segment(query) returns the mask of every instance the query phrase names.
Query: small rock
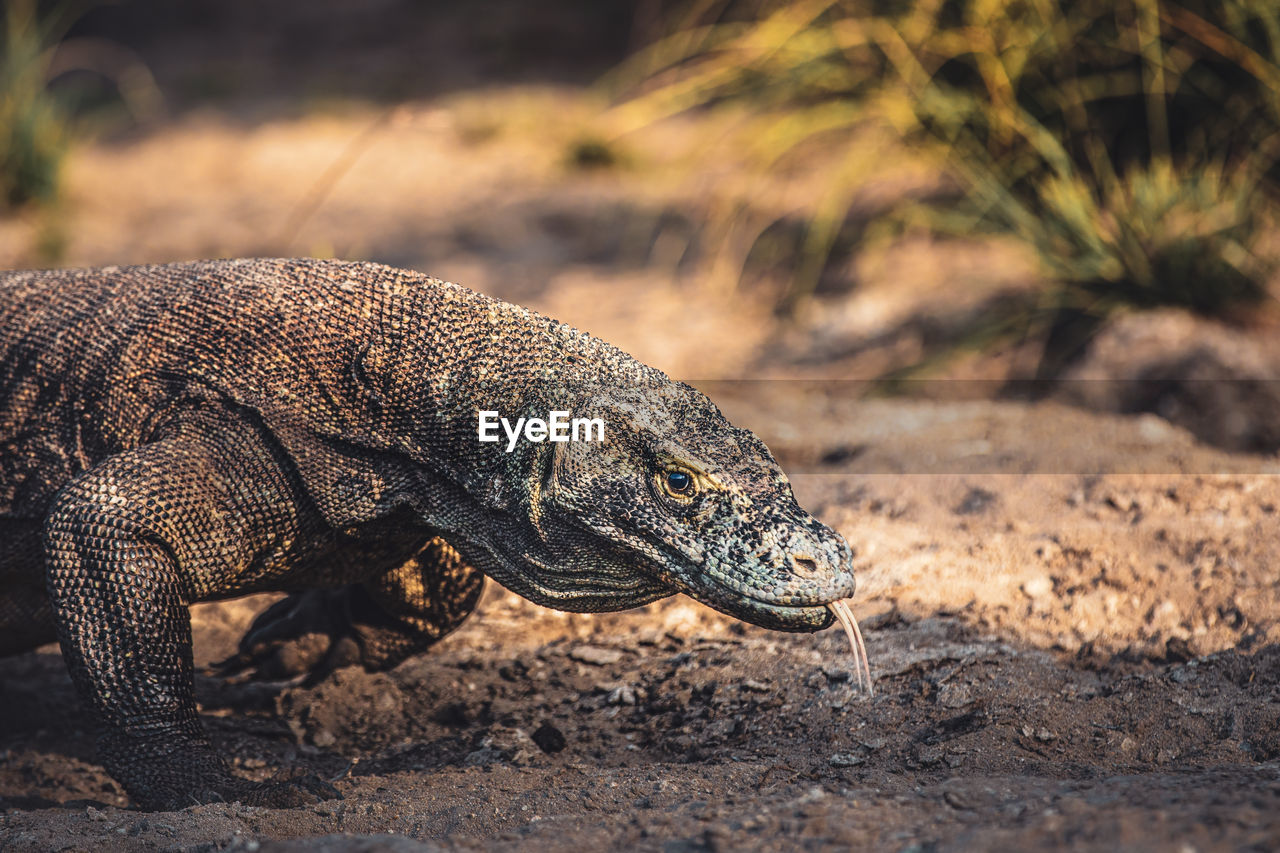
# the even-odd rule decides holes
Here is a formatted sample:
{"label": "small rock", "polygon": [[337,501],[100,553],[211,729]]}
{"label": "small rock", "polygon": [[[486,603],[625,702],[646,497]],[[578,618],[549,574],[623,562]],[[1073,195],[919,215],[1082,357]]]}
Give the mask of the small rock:
{"label": "small rock", "polygon": [[464,766],[471,767],[479,767],[499,763],[503,757],[500,751],[490,748],[481,748],[468,753],[463,760]]}
{"label": "small rock", "polygon": [[809,788],[796,802],[799,804],[807,804],[821,801],[826,798],[827,794],[825,790],[819,785]]}
{"label": "small rock", "polygon": [[1127,753],[1133,753],[1138,747],[1138,743],[1132,738],[1128,736],[1125,736],[1120,744],[1121,751]]}
{"label": "small rock", "polygon": [[565,735],[556,727],[548,722],[544,722],[534,731],[531,737],[535,744],[546,753],[555,753],[563,750],[567,743]]}
{"label": "small rock", "polygon": [[620,661],[623,655],[620,650],[588,645],[579,645],[571,649],[568,656],[572,659],[586,664],[601,666],[614,664]]}
{"label": "small rock", "polygon": [[633,706],[637,704],[636,690],[630,685],[622,685],[615,688],[608,693],[605,700],[607,705],[624,705]]}
{"label": "small rock", "polygon": [[766,683],[752,679],[748,679],[742,683],[742,687],[747,690],[755,692],[766,693],[772,690],[771,686]]}
{"label": "small rock", "polygon": [[722,718],[709,722],[704,730],[707,737],[712,739],[719,738],[721,739],[731,737],[739,724],[730,718]]}
{"label": "small rock", "polygon": [[959,685],[947,684],[939,691],[938,701],[944,708],[955,709],[964,707],[972,702],[972,692],[967,685]]}
{"label": "small rock", "polygon": [[636,638],[637,643],[641,645],[655,646],[662,642],[664,637],[663,632],[655,628],[643,629],[637,633]]}
{"label": "small rock", "polygon": [[477,748],[465,758],[464,763],[469,766],[476,766],[490,764],[500,761],[506,761],[517,766],[527,765],[537,755],[538,745],[521,728],[494,726],[477,742]]}
{"label": "small rock", "polygon": [[865,757],[849,753],[833,753],[829,759],[829,764],[834,767],[851,767],[860,765],[866,761]]}
{"label": "small rock", "polygon": [[1036,599],[1045,597],[1052,593],[1053,589],[1053,581],[1048,575],[1040,575],[1029,579],[1023,583],[1022,590],[1029,598]]}

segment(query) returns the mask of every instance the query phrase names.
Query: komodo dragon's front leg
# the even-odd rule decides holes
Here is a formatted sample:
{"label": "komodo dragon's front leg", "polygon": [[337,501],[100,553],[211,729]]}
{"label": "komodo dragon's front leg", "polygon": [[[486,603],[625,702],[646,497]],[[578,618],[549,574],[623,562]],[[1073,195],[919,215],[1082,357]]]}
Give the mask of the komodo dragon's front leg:
{"label": "komodo dragon's front leg", "polygon": [[190,603],[233,586],[235,577],[290,519],[274,508],[291,506],[282,492],[288,485],[255,436],[224,428],[173,438],[114,456],[70,481],[57,495],[45,524],[48,594],[62,649],[78,693],[100,723],[99,756],[108,770],[144,809],[169,809],[223,799],[280,807],[303,804],[338,795],[331,786],[313,777],[258,785],[232,775],[205,735],[194,704]]}
{"label": "komodo dragon's front leg", "polygon": [[308,674],[312,683],[343,666],[360,665],[371,671],[387,670],[431,646],[458,627],[477,606],[485,583],[483,574],[466,563],[454,548],[437,536],[403,565],[365,582],[330,590],[308,590],[287,596],[262,613],[240,643],[239,653],[218,665],[223,675],[254,668],[261,677],[282,678]]}

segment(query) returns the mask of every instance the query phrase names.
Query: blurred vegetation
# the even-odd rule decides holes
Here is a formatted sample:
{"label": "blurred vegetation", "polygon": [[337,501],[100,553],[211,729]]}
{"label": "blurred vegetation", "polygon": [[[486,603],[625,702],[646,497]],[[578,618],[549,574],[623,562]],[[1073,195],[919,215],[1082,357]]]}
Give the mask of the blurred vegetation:
{"label": "blurred vegetation", "polygon": [[[803,0],[727,5],[697,0],[663,37],[620,69],[617,79],[632,90],[613,113],[623,133],[682,111],[748,102],[758,115],[751,142],[770,163],[818,157],[825,173],[821,198],[808,210],[803,236],[780,307],[786,313],[808,301],[860,193],[889,157],[918,156],[938,164],[958,188],[951,196],[905,204],[895,211],[895,222],[952,234],[1013,233],[1035,251],[1046,283],[1035,298],[999,317],[986,317],[955,344],[967,346],[1029,336],[1046,342],[1039,374],[1052,376],[1117,309],[1173,305],[1214,316],[1237,316],[1266,299],[1273,265],[1265,240],[1274,223],[1275,180],[1280,149],[1280,7],[1264,0],[1171,3],[1160,0],[897,0]],[[869,144],[868,128],[890,129],[895,149]]]}
{"label": "blurred vegetation", "polygon": [[71,136],[66,113],[48,88],[53,51],[62,33],[55,20],[38,18],[35,0],[6,0],[3,22],[3,52],[0,56],[0,208],[52,202],[57,194],[59,173]]}
{"label": "blurred vegetation", "polygon": [[593,133],[579,136],[570,142],[565,159],[568,168],[579,170],[589,170],[608,169],[620,165],[623,159],[617,145]]}
{"label": "blurred vegetation", "polygon": [[121,126],[123,117],[128,124],[150,120],[162,111],[162,97],[148,67],[130,50],[115,42],[93,37],[66,38],[71,28],[98,0],[41,3],[36,0],[5,0],[0,30],[0,213],[34,208],[36,225],[31,252],[36,263],[59,263],[68,245],[67,223],[60,197],[62,167],[73,141],[92,132]]}

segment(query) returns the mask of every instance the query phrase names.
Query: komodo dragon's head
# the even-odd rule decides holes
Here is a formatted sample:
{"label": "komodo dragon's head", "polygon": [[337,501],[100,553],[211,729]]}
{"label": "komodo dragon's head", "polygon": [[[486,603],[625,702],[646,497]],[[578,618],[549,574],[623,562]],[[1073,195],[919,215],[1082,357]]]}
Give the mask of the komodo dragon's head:
{"label": "komodo dragon's head", "polygon": [[796,503],[790,483],[762,441],[749,431],[733,426],[706,397],[689,386],[663,379],[631,390],[614,389],[579,399],[574,411],[604,420],[606,439],[542,445],[545,456],[531,476],[529,519],[544,559],[503,561],[520,577],[499,578],[529,598],[560,609],[581,610],[622,609],[680,591],[724,613],[764,627],[789,631],[816,631],[833,623],[827,604],[852,595],[855,585],[852,550],[843,537],[811,516]]}

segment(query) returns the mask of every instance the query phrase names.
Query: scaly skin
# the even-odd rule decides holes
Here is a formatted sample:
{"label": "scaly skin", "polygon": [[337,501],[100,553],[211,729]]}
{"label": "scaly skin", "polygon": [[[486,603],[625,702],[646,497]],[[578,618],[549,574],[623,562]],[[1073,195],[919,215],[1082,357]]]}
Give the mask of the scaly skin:
{"label": "scaly skin", "polygon": [[[708,398],[597,339],[524,309],[418,274],[370,264],[292,260],[234,260],[160,266],[0,273],[0,655],[58,639],[77,690],[99,723],[101,760],[143,809],[168,809],[221,798],[285,807],[337,794],[314,776],[258,786],[231,774],[201,729],[192,694],[190,604],[262,591],[293,593],[259,618],[228,668],[256,668],[267,675],[313,674],[351,663],[385,670],[455,629],[476,606],[485,574],[540,605],[585,612],[630,608],[681,591],[732,616],[772,629],[813,632],[832,623],[824,604],[853,594],[852,556],[846,541],[799,508],[784,475],[759,438],[728,423]],[[514,418],[562,410],[606,421],[605,442],[480,443],[475,429],[481,408]],[[328,646],[298,642],[319,631]]]}

